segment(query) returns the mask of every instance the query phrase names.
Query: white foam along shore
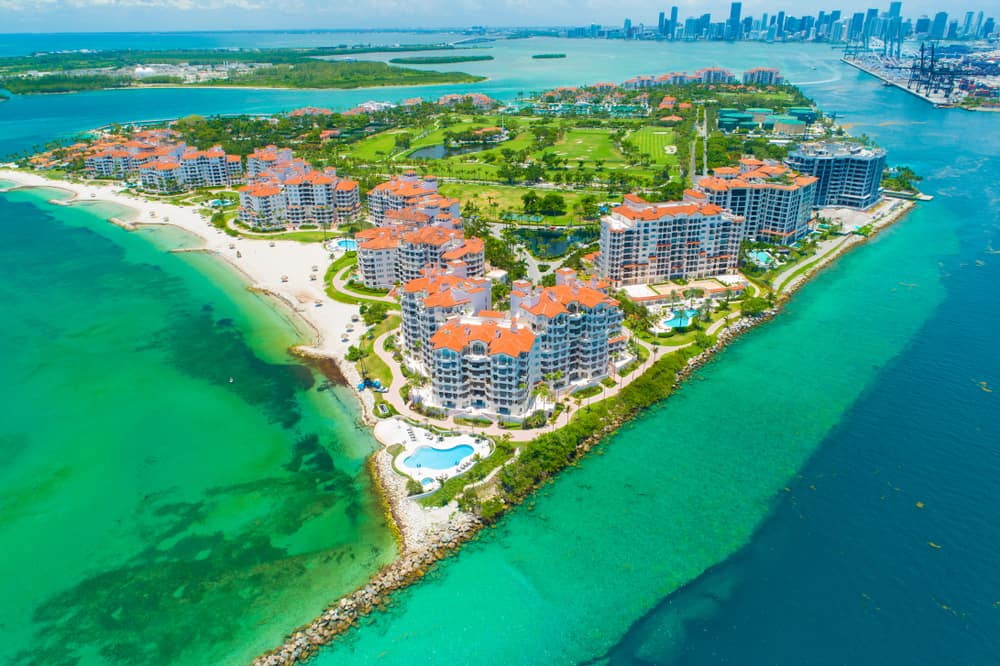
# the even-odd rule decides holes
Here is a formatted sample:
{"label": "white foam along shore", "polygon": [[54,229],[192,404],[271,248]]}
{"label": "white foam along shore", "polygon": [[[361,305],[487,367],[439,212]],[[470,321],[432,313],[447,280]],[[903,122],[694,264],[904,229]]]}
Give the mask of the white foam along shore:
{"label": "white foam along shore", "polygon": [[334,358],[350,383],[357,383],[360,379],[352,363],[343,362],[349,345],[356,345],[364,327],[358,326],[349,334],[346,342],[342,340],[353,314],[357,314],[357,306],[337,302],[327,296],[324,286],[324,275],[332,261],[327,250],[319,243],[243,238],[232,237],[214,227],[195,208],[154,201],[124,192],[119,186],[79,183],[47,178],[31,172],[0,168],[0,180],[14,183],[14,188],[56,188],[72,193],[72,198],[56,202],[65,205],[87,202],[109,202],[132,211],[130,219],[110,221],[126,228],[144,225],[168,225],[182,229],[201,239],[202,247],[198,249],[221,258],[243,275],[254,289],[272,296],[294,312],[314,332],[313,339],[299,349],[308,355]]}

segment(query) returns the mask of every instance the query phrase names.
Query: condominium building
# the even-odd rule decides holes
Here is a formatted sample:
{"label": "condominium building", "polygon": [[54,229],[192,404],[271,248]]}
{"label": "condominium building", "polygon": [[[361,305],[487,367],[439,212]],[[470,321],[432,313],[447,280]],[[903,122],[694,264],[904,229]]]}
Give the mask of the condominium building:
{"label": "condominium building", "polygon": [[622,314],[617,302],[606,294],[607,284],[598,280],[579,282],[573,270],[559,271],[555,287],[537,289],[522,280],[512,285],[510,312],[488,311],[489,289],[478,291],[478,283],[443,272],[432,272],[406,285],[401,296],[405,346],[431,376],[431,387],[425,397],[431,404],[451,410],[473,410],[518,419],[531,412],[534,388],[544,381],[555,391],[591,384],[607,376],[613,363],[624,353],[626,338],[622,332]]}
{"label": "condominium building", "polygon": [[462,222],[458,200],[435,193],[424,195],[418,198],[413,205],[399,209],[391,208],[384,211],[382,226],[402,225],[421,226],[435,226],[453,229],[461,228]]}
{"label": "condominium building", "polygon": [[588,384],[607,376],[612,358],[624,350],[626,339],[622,331],[623,314],[616,300],[607,295],[607,283],[602,281],[584,283],[577,280],[575,271],[568,269],[557,272],[555,287],[533,288],[526,280],[513,283],[511,293],[511,313],[514,318],[529,325],[537,337],[533,351],[537,356],[541,377],[556,391],[574,384]]}
{"label": "condominium building", "polygon": [[179,162],[166,160],[159,161],[150,161],[139,169],[141,183],[144,190],[163,194],[178,192],[184,189],[184,182],[182,169]]}
{"label": "condominium building", "polygon": [[387,211],[409,208],[417,208],[423,199],[436,195],[438,191],[437,179],[433,176],[426,176],[421,178],[413,171],[407,171],[401,176],[395,177],[374,187],[368,194],[368,208],[371,220],[377,227],[387,224],[386,215]]}
{"label": "condominium building", "polygon": [[451,317],[462,315],[474,315],[489,309],[491,304],[491,281],[481,277],[465,277],[443,269],[433,268],[426,270],[421,277],[408,281],[400,291],[400,299],[402,315],[402,328],[405,348],[413,353],[428,372],[432,366],[432,336]]}
{"label": "condominium building", "polygon": [[251,178],[265,171],[273,169],[278,165],[284,163],[293,163],[293,157],[291,149],[285,148],[280,149],[273,145],[268,146],[256,149],[247,156],[247,176]]}
{"label": "condominium building", "polygon": [[744,238],[787,244],[798,241],[808,233],[817,179],[812,176],[802,176],[776,162],[744,157],[738,167],[721,167],[713,170],[713,175],[697,178],[695,189],[685,191],[685,200],[695,203],[708,203],[727,210],[733,214],[744,218]]}
{"label": "condominium building", "polygon": [[265,181],[250,183],[239,190],[240,202],[238,217],[241,223],[254,228],[278,228],[285,225],[287,218],[287,204],[282,188],[276,183]]}
{"label": "condominium building", "polygon": [[353,180],[337,177],[335,170],[329,169],[323,171],[304,170],[283,181],[288,213],[288,223],[296,226],[305,223],[316,224],[322,226],[333,226],[345,219],[350,219],[360,211],[359,185]]}
{"label": "condominium building", "polygon": [[204,151],[188,148],[182,153],[179,160],[182,180],[186,187],[218,187],[229,186],[241,181],[243,173],[242,161],[239,155],[227,155],[219,145]]}
{"label": "condominium building", "polygon": [[271,229],[306,224],[328,227],[351,219],[360,213],[360,198],[358,182],[340,177],[332,167],[315,171],[310,164],[301,159],[291,158],[291,151],[270,147],[255,150],[248,158],[248,174],[250,183],[239,190],[240,204],[238,215],[241,223],[250,227]]}
{"label": "condominium building", "polygon": [[365,230],[356,234],[359,272],[365,285],[370,288],[389,288],[396,284],[403,284],[420,277],[427,268],[449,269],[457,275],[472,277],[482,276],[485,271],[484,242],[478,238],[466,238],[461,230],[435,226],[406,225],[392,225]]}
{"label": "condominium building", "polygon": [[451,319],[435,333],[432,339],[432,401],[437,406],[458,411],[475,410],[516,419],[526,416],[531,410],[534,388],[541,378],[537,355],[533,353],[537,337],[530,329],[497,313],[487,313],[494,316],[466,317]]}
{"label": "condominium building", "polygon": [[700,68],[688,80],[704,83],[726,83],[735,81],[735,76],[728,70],[717,67]]}
{"label": "condominium building", "polygon": [[856,144],[819,142],[802,144],[790,153],[785,161],[788,166],[797,171],[817,178],[814,206],[840,206],[865,209],[879,202],[882,176],[885,167],[886,151],[880,148],[870,148]]}
{"label": "condominium building", "polygon": [[129,139],[103,139],[95,142],[84,158],[84,169],[90,177],[127,179],[138,176],[143,189],[154,192],[169,193],[199,187],[226,187],[243,181],[242,161],[239,155],[228,155],[219,145],[200,151],[176,140],[179,135],[171,130],[148,130],[134,133]]}
{"label": "condominium building", "polygon": [[743,73],[742,80],[743,84],[770,85],[775,85],[782,82],[782,78],[779,73],[779,69],[759,67],[748,70]]}
{"label": "condominium building", "polygon": [[600,275],[617,288],[626,285],[662,282],[678,278],[687,279],[705,277],[735,272],[738,262],[739,244],[744,235],[744,219],[710,203],[681,202],[651,203],[631,194],[626,196],[623,205],[617,207],[601,221],[600,251],[597,263]]}

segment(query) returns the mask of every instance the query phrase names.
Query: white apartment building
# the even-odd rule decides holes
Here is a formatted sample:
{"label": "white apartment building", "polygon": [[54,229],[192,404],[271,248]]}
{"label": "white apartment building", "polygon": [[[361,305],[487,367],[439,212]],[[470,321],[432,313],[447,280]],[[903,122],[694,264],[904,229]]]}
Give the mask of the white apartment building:
{"label": "white apartment building", "polygon": [[536,289],[523,280],[512,284],[510,312],[489,311],[489,286],[481,290],[480,283],[439,271],[405,284],[401,297],[405,346],[431,376],[431,387],[424,397],[432,405],[455,411],[475,411],[518,420],[532,411],[534,390],[542,381],[556,391],[592,384],[609,374],[612,365],[625,354],[626,337],[622,332],[622,314],[617,302],[606,294],[607,284],[596,280],[586,283],[578,281],[574,270],[559,271],[555,287]]}
{"label": "white apartment building", "polygon": [[623,205],[617,207],[601,220],[600,252],[597,258],[597,265],[600,275],[616,288],[626,285],[659,283],[678,278],[688,279],[706,277],[734,272],[738,264],[739,244],[744,235],[744,220],[713,204],[685,202],[650,203],[635,195],[626,195]]}
{"label": "white apartment building", "polygon": [[[368,194],[368,208],[372,223],[379,227],[387,224],[386,215],[387,211],[411,208],[419,210],[422,201],[431,197],[438,196],[438,184],[435,176],[426,176],[421,178],[413,171],[407,171],[401,176],[395,177],[374,187]],[[455,217],[459,217],[456,200],[443,197],[433,203],[444,205]]]}
{"label": "white apartment building", "polygon": [[402,315],[402,329],[405,348],[413,353],[427,372],[432,366],[432,336],[449,318],[460,315],[473,315],[489,310],[491,303],[491,281],[481,277],[470,278],[439,269],[428,269],[422,277],[408,281],[399,292]]}
{"label": "white apartment building", "polygon": [[[335,169],[329,167],[321,171],[314,170],[310,164],[300,159],[283,159],[292,153],[286,150],[268,149],[257,149],[248,160],[248,172],[253,171],[248,185],[239,189],[240,205],[238,215],[241,223],[251,227],[273,229],[289,226],[297,227],[304,224],[329,227],[354,218],[360,211],[359,185],[356,181],[338,176]],[[280,196],[280,204],[270,200]],[[269,201],[257,200],[262,197]]]}
{"label": "white apartment building", "polygon": [[419,278],[427,268],[450,269],[454,274],[471,277],[479,277],[485,273],[485,250],[483,241],[478,238],[466,238],[461,230],[435,226],[390,225],[361,231],[354,236],[359,245],[357,251],[359,272],[366,287],[385,289]]}
{"label": "white apartment building", "polygon": [[739,167],[721,167],[713,170],[713,175],[697,178],[695,189],[685,191],[685,201],[713,204],[745,219],[744,238],[790,245],[809,234],[817,179],[812,176],[803,176],[776,162],[766,162],[751,158],[743,158]]}

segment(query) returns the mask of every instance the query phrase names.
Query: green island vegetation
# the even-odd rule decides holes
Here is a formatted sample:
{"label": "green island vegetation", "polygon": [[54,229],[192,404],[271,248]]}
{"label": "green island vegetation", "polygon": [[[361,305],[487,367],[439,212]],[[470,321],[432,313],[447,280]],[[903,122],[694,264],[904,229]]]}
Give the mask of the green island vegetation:
{"label": "green island vegetation", "polygon": [[887,169],[882,179],[882,185],[885,189],[898,192],[915,193],[918,191],[916,185],[923,178],[915,173],[910,167],[904,166]]}
{"label": "green island vegetation", "polygon": [[[394,67],[382,62],[333,60],[324,59],[340,55],[367,53],[424,50],[455,50],[441,45],[422,47],[385,47],[281,49],[206,49],[147,51],[120,50],[114,51],[51,53],[0,58],[0,86],[15,94],[71,92],[155,85],[234,86],[301,88],[344,88],[477,82],[483,78],[459,72],[442,72]],[[193,70],[214,67],[219,78],[186,82],[185,78],[175,73],[176,68]],[[173,66],[169,73],[139,78],[133,75],[134,66],[151,64]],[[218,69],[240,64],[241,69]]]}
{"label": "green island vegetation", "polygon": [[272,87],[297,88],[341,88],[458,83],[469,83],[482,80],[483,78],[460,72],[442,72],[426,70],[415,70],[392,66],[382,62],[354,61],[317,61],[288,64],[278,64],[268,67],[259,67],[221,79],[200,82],[192,86]]}
{"label": "green island vegetation", "polygon": [[64,71],[86,69],[109,69],[144,65],[152,63],[176,65],[219,65],[227,63],[289,63],[302,62],[311,59],[359,54],[422,51],[447,51],[460,50],[455,47],[443,44],[430,45],[374,46],[373,45],[299,48],[278,48],[264,49],[248,48],[137,50],[74,51],[49,53],[45,52],[29,55],[0,57],[0,74],[19,74],[31,71]]}
{"label": "green island vegetation", "polygon": [[543,53],[541,54],[535,54],[531,56],[534,59],[560,59],[568,57],[565,53]]}
{"label": "green island vegetation", "polygon": [[390,59],[389,62],[394,64],[417,65],[451,64],[455,63],[470,62],[489,61],[494,60],[494,56],[490,55],[473,55],[461,56],[458,55],[454,56],[426,56],[398,57]]}

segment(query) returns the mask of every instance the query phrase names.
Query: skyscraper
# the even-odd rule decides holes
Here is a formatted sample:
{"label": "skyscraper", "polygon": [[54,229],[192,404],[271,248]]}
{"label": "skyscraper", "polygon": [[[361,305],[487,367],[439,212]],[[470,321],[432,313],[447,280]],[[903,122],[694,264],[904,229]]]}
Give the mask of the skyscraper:
{"label": "skyscraper", "polygon": [[669,32],[669,38],[673,39],[677,30],[678,26],[678,6],[672,6],[671,8],[669,26],[668,30]]}
{"label": "skyscraper", "polygon": [[661,36],[665,34],[666,30],[665,12],[660,11],[658,17],[658,32]]}
{"label": "skyscraper", "polygon": [[964,21],[961,30],[961,35],[964,37],[969,37],[972,30],[973,24],[974,12],[968,10],[965,15]]}
{"label": "skyscraper", "polygon": [[947,12],[938,12],[935,16],[931,25],[929,36],[932,39],[943,39],[946,32],[948,20],[948,16]]}
{"label": "skyscraper", "polygon": [[777,15],[776,24],[776,36],[780,38],[783,34],[785,18],[785,14],[784,11],[779,11]]}
{"label": "skyscraper", "polygon": [[727,39],[731,39],[736,40],[740,39],[741,33],[741,2],[732,2],[730,15],[727,27]]}
{"label": "skyscraper", "polygon": [[901,15],[901,8],[902,2],[898,1],[890,2],[888,14],[889,18],[899,18]]}
{"label": "skyscraper", "polygon": [[863,33],[864,20],[865,16],[862,12],[855,12],[852,17],[848,34],[848,40],[853,41],[858,40],[862,37]]}

